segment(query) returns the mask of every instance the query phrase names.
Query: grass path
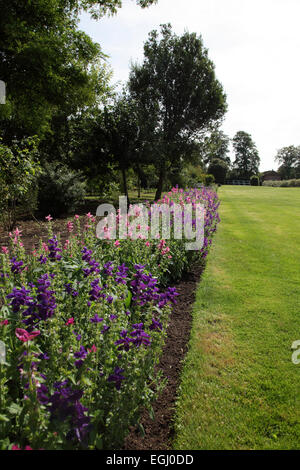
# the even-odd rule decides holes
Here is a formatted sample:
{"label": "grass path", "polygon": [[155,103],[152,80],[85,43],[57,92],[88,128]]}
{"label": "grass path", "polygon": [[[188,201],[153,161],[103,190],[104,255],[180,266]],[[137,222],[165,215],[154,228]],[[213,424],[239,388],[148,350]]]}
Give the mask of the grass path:
{"label": "grass path", "polygon": [[221,205],[220,211],[221,221],[202,281],[199,286],[194,311],[194,319],[189,351],[185,363],[177,406],[175,449],[300,449],[300,367],[291,362],[291,345],[296,340],[300,340],[300,190],[287,188],[222,187],[220,191]]}

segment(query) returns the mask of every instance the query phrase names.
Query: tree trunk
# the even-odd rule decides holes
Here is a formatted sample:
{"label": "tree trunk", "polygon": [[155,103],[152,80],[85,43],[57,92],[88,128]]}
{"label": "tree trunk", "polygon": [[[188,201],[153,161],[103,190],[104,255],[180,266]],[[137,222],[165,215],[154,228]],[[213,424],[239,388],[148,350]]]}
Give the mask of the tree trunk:
{"label": "tree trunk", "polygon": [[155,201],[161,199],[162,192],[163,188],[163,186],[165,175],[165,171],[164,167],[160,169],[159,179],[155,196]]}
{"label": "tree trunk", "polygon": [[138,197],[140,200],[141,192],[141,186],[140,173],[139,168],[137,173],[138,179],[138,189],[137,187],[138,191]]}
{"label": "tree trunk", "polygon": [[125,196],[127,197],[127,206],[131,205],[130,204],[128,192],[127,182],[126,171],[123,167],[121,170],[122,174],[123,184]]}

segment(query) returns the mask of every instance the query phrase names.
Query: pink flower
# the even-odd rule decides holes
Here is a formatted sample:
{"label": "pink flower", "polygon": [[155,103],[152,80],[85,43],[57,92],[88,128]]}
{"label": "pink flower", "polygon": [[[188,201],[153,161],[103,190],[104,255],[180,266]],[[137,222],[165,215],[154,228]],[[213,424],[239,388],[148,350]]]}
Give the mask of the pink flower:
{"label": "pink flower", "polygon": [[158,249],[161,250],[162,250],[166,243],[165,240],[161,240],[159,244],[158,245]]}
{"label": "pink flower", "polygon": [[40,335],[40,331],[38,330],[31,332],[33,333],[28,333],[27,331],[23,329],[17,328],[15,331],[17,338],[23,342],[27,342],[33,339],[37,336]]}
{"label": "pink flower", "polygon": [[74,318],[72,317],[68,319],[66,323],[66,325],[73,324],[74,324]]}
{"label": "pink flower", "polygon": [[70,244],[70,241],[67,239],[65,242],[64,246],[64,250],[67,250]]}
{"label": "pink flower", "polygon": [[97,347],[93,344],[93,346],[89,349],[87,350],[90,352],[96,352],[97,351]]}
{"label": "pink flower", "polygon": [[8,323],[10,322],[6,319],[0,322],[0,324],[1,326],[6,325],[10,324]]}
{"label": "pink flower", "polygon": [[4,254],[8,254],[9,252],[8,248],[6,246],[2,246],[1,249]]}
{"label": "pink flower", "polygon": [[[12,446],[12,450],[22,450],[17,444],[13,444]],[[24,449],[25,450],[33,450],[30,446],[26,445]]]}
{"label": "pink flower", "polygon": [[49,249],[46,243],[44,242],[42,242],[42,246],[45,252],[49,251]]}
{"label": "pink flower", "polygon": [[78,220],[80,216],[76,214],[77,215],[74,215],[75,220]]}
{"label": "pink flower", "polygon": [[89,211],[86,215],[89,219],[93,219],[93,216]]}
{"label": "pink flower", "polygon": [[67,224],[67,229],[70,234],[73,230],[74,226],[72,222],[70,220]]}
{"label": "pink flower", "polygon": [[120,244],[119,240],[116,240],[114,244],[114,246],[119,247],[120,245]]}
{"label": "pink flower", "polygon": [[50,214],[44,218],[49,222],[52,220],[53,220],[53,219]]}
{"label": "pink flower", "polygon": [[145,246],[150,247],[150,242],[148,240],[145,244]]}
{"label": "pink flower", "polygon": [[13,232],[16,237],[20,237],[21,236],[21,232],[23,232],[17,228],[19,227],[17,227],[14,232]]}

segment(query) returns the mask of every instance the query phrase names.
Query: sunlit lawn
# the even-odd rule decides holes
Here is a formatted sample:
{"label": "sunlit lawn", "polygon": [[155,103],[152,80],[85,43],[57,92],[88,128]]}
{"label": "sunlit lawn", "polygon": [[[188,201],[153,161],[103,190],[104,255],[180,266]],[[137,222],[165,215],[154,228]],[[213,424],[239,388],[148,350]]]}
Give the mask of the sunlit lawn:
{"label": "sunlit lawn", "polygon": [[221,187],[219,192],[222,203],[220,211],[222,221],[198,292],[195,307],[190,349],[186,359],[177,409],[175,449],[300,449],[300,367],[291,362],[291,344],[300,337],[300,189],[239,187]]}

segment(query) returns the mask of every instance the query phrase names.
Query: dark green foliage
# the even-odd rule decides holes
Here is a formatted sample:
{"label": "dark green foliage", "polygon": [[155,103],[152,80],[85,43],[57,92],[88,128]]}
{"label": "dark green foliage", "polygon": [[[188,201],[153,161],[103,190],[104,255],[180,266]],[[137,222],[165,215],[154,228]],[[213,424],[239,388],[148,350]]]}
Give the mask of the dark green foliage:
{"label": "dark green foliage", "polygon": [[273,181],[270,180],[268,181],[263,182],[263,186],[280,187],[286,187],[293,188],[300,187],[300,179],[290,179],[292,180]]}
{"label": "dark green foliage", "polygon": [[210,186],[215,183],[215,180],[214,175],[210,174],[206,174],[208,175],[205,175],[205,186]]}
{"label": "dark green foliage", "polygon": [[226,176],[228,169],[228,164],[223,161],[219,159],[213,159],[208,168],[208,173],[213,175],[217,184],[224,184],[225,182]]}
{"label": "dark green foliage", "polygon": [[275,158],[275,159],[280,165],[278,172],[283,180],[289,180],[294,178],[296,179],[300,178],[300,146],[296,147],[297,146],[288,146],[290,147],[285,147],[279,150]]}
{"label": "dark green foliage", "polygon": [[144,62],[140,65],[136,64],[132,66],[129,82],[129,90],[139,105],[145,123],[150,118],[155,127],[148,140],[152,141],[153,153],[153,163],[156,167],[159,178],[157,188],[156,199],[160,198],[164,181],[170,169],[180,161],[186,162],[190,160],[196,145],[200,138],[212,125],[221,120],[226,110],[226,98],[221,85],[216,78],[215,74],[214,65],[208,57],[208,52],[203,45],[202,38],[193,33],[186,32],[180,37],[174,34],[170,24],[161,26],[160,36],[157,30],[151,32],[144,46]]}
{"label": "dark green foliage", "polygon": [[39,212],[44,216],[50,214],[55,217],[67,214],[73,212],[83,204],[86,193],[86,186],[82,179],[81,174],[57,162],[50,163],[46,163],[44,167],[43,172],[38,181],[39,192],[38,195],[38,204]]}
{"label": "dark green foliage", "polygon": [[202,158],[204,164],[210,164],[213,160],[217,159],[223,161],[229,166],[231,162],[229,155],[228,157],[230,140],[228,136],[222,131],[216,129],[211,132],[209,136],[205,137],[203,141],[200,145],[200,154]]}
{"label": "dark green foliage", "polygon": [[36,138],[28,138],[18,142],[16,141],[10,146],[3,144],[0,138],[0,222],[6,229],[11,230],[14,226],[19,215],[33,213],[36,205],[36,200],[35,181],[40,171],[40,167],[38,159],[37,146],[38,142]]}
{"label": "dark green foliage", "polygon": [[238,171],[239,178],[244,179],[249,179],[252,175],[256,175],[259,171],[260,158],[256,147],[251,137],[251,135],[243,131],[238,131],[233,140],[233,145],[235,153],[235,160],[233,164],[234,168]]}
{"label": "dark green foliage", "polygon": [[255,175],[253,175],[252,177],[251,175],[250,182],[253,187],[254,186],[259,186],[259,177]]}

